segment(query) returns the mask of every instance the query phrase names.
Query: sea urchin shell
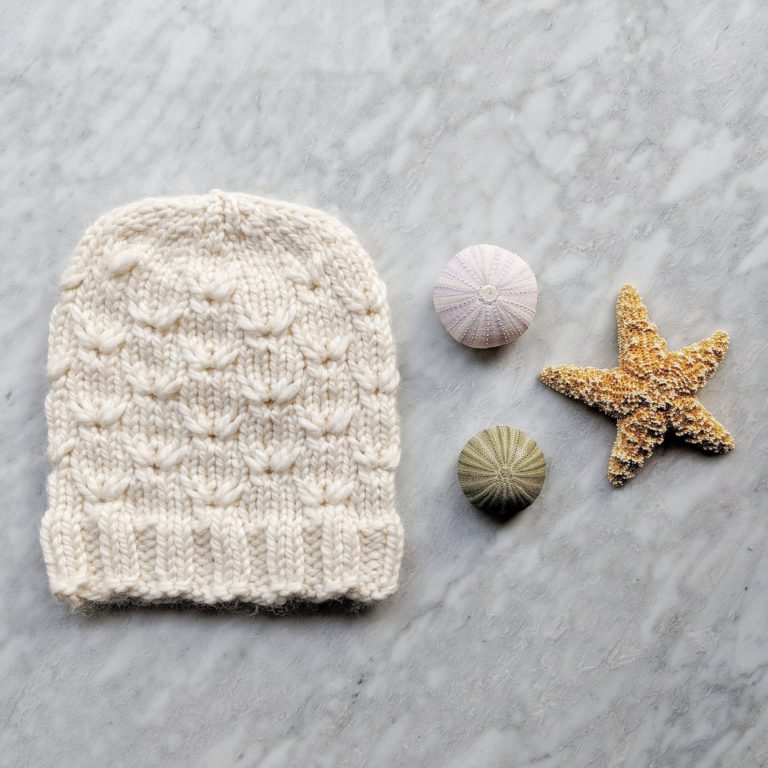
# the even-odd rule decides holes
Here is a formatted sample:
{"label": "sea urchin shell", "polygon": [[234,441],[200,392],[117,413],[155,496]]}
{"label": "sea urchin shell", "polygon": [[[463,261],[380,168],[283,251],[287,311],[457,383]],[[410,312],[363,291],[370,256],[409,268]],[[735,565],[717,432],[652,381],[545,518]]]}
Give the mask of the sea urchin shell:
{"label": "sea urchin shell", "polygon": [[517,255],[496,246],[480,244],[465,248],[453,257],[438,276],[433,293],[433,302],[440,321],[452,337],[464,345],[475,348],[487,348],[500,346],[515,340],[527,330],[535,314],[538,293],[536,279],[528,264]]}
{"label": "sea urchin shell", "polygon": [[540,491],[546,477],[546,462],[542,452],[535,441],[520,430],[507,426],[497,426],[480,431],[469,440],[461,451],[458,462],[458,477],[462,490],[470,502],[479,509],[502,515],[508,515],[520,511],[534,501]]}

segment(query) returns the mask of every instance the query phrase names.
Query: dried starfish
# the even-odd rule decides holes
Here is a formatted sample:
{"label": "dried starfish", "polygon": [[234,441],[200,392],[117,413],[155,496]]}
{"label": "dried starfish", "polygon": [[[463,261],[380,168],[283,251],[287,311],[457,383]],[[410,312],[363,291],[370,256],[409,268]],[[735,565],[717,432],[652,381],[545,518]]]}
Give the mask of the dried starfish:
{"label": "dried starfish", "polygon": [[617,420],[617,436],[609,461],[608,476],[613,486],[621,486],[635,474],[669,430],[684,440],[712,453],[726,453],[734,448],[733,438],[694,395],[713,376],[728,347],[728,333],[718,330],[710,338],[671,352],[649,317],[647,309],[634,286],[624,285],[617,298],[617,318],[619,345],[619,366],[608,370],[565,365],[547,367],[541,371],[540,378],[546,385],[567,396],[580,400]]}

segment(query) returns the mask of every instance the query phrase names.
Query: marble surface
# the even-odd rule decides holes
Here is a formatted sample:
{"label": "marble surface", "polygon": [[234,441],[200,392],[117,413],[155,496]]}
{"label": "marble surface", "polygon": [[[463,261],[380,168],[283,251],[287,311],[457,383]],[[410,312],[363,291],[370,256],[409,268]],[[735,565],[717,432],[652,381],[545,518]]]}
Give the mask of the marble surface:
{"label": "marble surface", "polygon": [[[0,27],[0,409],[2,528],[0,579],[0,766],[25,766],[407,766],[459,768],[768,766],[768,610],[766,401],[768,126],[768,8],[758,0],[570,2],[566,0],[398,2],[61,2],[8,0]],[[371,611],[329,607],[277,614],[156,609],[72,613],[49,597],[37,537],[47,472],[44,417],[46,328],[61,273],[83,229],[105,210],[143,196],[212,190],[235,189],[329,209],[357,232],[388,285],[400,357],[403,454],[397,493],[408,538],[399,593]],[[732,333],[732,348],[701,400],[732,430],[738,446],[732,455],[712,459],[681,445],[668,445],[622,490],[605,479],[614,423],[540,385],[536,371],[549,362],[611,366],[617,357],[613,307],[617,290],[628,280],[637,285],[671,346],[683,346],[721,327]],[[460,348],[443,332],[430,303],[436,273],[455,251],[474,242],[493,242],[523,254],[537,274],[541,293],[537,317],[528,333],[509,348],[487,354]],[[549,459],[549,477],[536,504],[502,527],[466,505],[455,478],[456,455],[471,433],[495,423],[510,423],[534,435]]]}

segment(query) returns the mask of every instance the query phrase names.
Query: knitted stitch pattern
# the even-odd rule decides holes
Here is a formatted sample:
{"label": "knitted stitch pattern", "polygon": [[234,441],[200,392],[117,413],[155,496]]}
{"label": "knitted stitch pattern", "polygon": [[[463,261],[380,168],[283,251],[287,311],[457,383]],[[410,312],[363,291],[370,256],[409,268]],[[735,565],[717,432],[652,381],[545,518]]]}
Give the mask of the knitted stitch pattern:
{"label": "knitted stitch pattern", "polygon": [[399,461],[399,428],[396,408],[397,368],[384,286],[352,232],[319,211],[244,195],[215,192],[209,195],[145,200],[112,211],[86,231],[61,282],[61,299],[51,316],[46,409],[49,431],[49,504],[41,526],[41,540],[52,593],[71,605],[134,598],[150,601],[188,600],[205,603],[236,600],[277,605],[291,598],[319,601],[344,596],[363,602],[384,598],[396,589],[404,535],[394,504],[394,471]]}

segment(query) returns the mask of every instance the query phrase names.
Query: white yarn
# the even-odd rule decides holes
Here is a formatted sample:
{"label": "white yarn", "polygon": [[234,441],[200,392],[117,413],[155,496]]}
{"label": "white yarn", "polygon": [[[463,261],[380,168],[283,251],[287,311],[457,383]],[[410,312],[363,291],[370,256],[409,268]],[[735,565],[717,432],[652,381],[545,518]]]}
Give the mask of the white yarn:
{"label": "white yarn", "polygon": [[319,601],[344,596],[364,602],[384,598],[396,589],[404,536],[394,503],[394,472],[399,459],[399,432],[395,396],[398,379],[384,286],[353,234],[332,218],[313,210],[245,195],[214,192],[209,195],[144,200],[111,212],[86,231],[61,282],[61,297],[50,322],[48,418],[50,462],[49,507],[42,521],[41,540],[52,593],[68,603],[107,602],[133,597],[151,601],[189,600],[206,603],[235,600],[275,605],[291,598]]}

